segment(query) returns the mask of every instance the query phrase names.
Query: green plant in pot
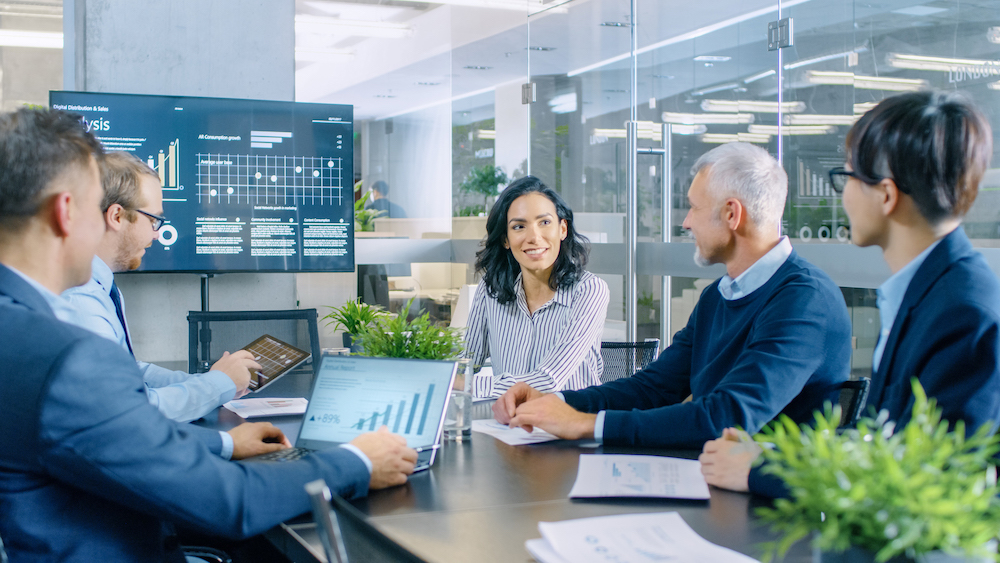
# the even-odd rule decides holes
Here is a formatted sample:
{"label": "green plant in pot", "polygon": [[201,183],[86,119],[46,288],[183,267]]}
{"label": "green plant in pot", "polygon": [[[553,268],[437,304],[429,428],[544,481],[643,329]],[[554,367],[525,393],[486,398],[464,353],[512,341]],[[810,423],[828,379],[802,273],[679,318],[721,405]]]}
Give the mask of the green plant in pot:
{"label": "green plant in pot", "polygon": [[[385,211],[373,209],[365,209],[365,206],[369,199],[372,192],[368,191],[355,201],[354,208],[354,227],[355,231],[368,232],[374,231],[374,220],[386,214]],[[354,193],[360,192],[363,183],[359,180],[354,186]]]}
{"label": "green plant in pot", "polygon": [[361,349],[360,354],[365,356],[407,358],[441,360],[452,360],[459,356],[463,348],[462,330],[437,325],[430,321],[429,314],[425,313],[410,320],[406,319],[414,300],[410,298],[398,315],[380,316],[358,334]]}
{"label": "green plant in pot", "polygon": [[505,172],[499,167],[492,165],[487,165],[477,168],[473,168],[468,175],[458,187],[463,192],[473,194],[478,194],[484,196],[484,212],[489,210],[489,198],[497,196],[501,188],[509,183],[509,179]]}
{"label": "green plant in pot", "polygon": [[341,307],[330,307],[331,311],[321,319],[327,321],[326,326],[333,325],[333,331],[343,330],[343,344],[345,348],[350,348],[355,353],[360,350],[353,341],[355,336],[359,334],[378,319],[388,315],[381,306],[363,303],[359,298],[352,301],[348,301]]}
{"label": "green plant in pot", "polygon": [[839,407],[827,408],[825,414],[817,413],[815,425],[798,425],[784,416],[755,438],[765,447],[761,457],[769,462],[764,471],[771,472],[786,482],[792,498],[776,500],[773,508],[760,508],[759,515],[784,537],[767,545],[768,561],[775,554],[783,556],[794,542],[811,536],[816,553],[824,552],[822,561],[996,561],[996,540],[1000,527],[1000,500],[993,457],[1000,449],[997,438],[986,425],[967,438],[963,422],[957,422],[951,431],[934,399],[928,400],[917,379],[913,378],[914,402],[911,421],[898,430],[883,414],[877,419],[862,419],[856,428],[838,432]]}

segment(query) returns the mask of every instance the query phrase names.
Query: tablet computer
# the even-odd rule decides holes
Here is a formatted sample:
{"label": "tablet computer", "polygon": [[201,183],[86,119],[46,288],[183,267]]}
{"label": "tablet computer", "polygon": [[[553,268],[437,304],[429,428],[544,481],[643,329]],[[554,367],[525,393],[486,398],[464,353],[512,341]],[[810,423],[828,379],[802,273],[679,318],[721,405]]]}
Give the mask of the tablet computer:
{"label": "tablet computer", "polygon": [[263,367],[258,371],[251,371],[250,383],[248,388],[249,392],[258,392],[311,357],[311,354],[295,347],[272,336],[265,334],[251,343],[243,349],[253,354],[254,360]]}

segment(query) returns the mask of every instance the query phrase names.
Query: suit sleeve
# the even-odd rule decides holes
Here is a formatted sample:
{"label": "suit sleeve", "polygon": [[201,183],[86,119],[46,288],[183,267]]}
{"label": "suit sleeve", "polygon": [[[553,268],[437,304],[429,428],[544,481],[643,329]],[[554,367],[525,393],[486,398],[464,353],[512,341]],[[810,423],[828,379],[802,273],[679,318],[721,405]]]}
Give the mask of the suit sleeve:
{"label": "suit sleeve", "polygon": [[188,374],[184,372],[168,370],[152,364],[139,362],[147,388],[147,393],[150,403],[159,409],[162,414],[168,418],[181,422],[189,422],[202,417],[235,397],[236,390],[234,382],[223,372],[215,370],[202,374]]}
{"label": "suit sleeve", "polygon": [[[632,385],[634,391],[632,411],[615,409],[624,401],[608,402],[604,431],[604,444],[661,447],[701,448],[706,441],[717,438],[726,427],[740,427],[753,434],[783,410],[801,391],[810,378],[826,360],[825,354],[816,351],[835,348],[833,339],[843,336],[839,330],[829,330],[829,301],[813,280],[803,279],[787,283],[773,295],[755,319],[749,340],[726,374],[711,392],[685,403],[654,407],[651,399],[640,396],[642,391],[663,387],[667,390],[653,396],[661,401],[674,400],[683,390],[678,380],[691,375],[682,366],[658,361]],[[684,338],[691,339],[695,331],[691,330]],[[690,353],[686,367],[690,370]],[[698,329],[689,323],[688,329]]]}
{"label": "suit sleeve", "polygon": [[[257,534],[310,509],[303,484],[322,477],[337,494],[349,498],[366,494],[370,477],[364,464],[355,454],[340,448],[315,454],[298,461],[279,464],[243,464],[223,461],[207,448],[211,431],[179,424],[164,418],[146,399],[133,359],[112,344],[94,337],[68,347],[54,364],[40,415],[40,436],[44,448],[39,460],[52,476],[90,493],[139,510],[221,536],[236,538]],[[103,377],[92,377],[98,370]]]}

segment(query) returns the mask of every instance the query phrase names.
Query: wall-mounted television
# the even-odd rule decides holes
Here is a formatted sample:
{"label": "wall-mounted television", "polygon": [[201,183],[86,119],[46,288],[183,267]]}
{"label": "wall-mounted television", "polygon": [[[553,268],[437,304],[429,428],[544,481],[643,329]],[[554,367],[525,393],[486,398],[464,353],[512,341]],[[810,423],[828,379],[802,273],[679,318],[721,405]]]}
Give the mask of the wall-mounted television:
{"label": "wall-mounted television", "polygon": [[139,271],[208,273],[231,272],[346,272],[354,270],[353,198],[353,106],[252,100],[53,91],[50,95],[50,107],[80,114],[107,151],[128,151],[150,165],[160,177],[167,223],[161,228],[160,237],[146,253]]}

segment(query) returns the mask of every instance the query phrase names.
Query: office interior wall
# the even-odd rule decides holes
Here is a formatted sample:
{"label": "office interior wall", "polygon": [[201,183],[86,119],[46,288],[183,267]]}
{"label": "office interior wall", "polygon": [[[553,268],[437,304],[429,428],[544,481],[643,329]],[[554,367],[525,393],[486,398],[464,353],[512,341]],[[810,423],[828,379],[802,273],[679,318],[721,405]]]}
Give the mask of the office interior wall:
{"label": "office interior wall", "polygon": [[497,87],[495,91],[495,101],[494,106],[496,114],[495,125],[496,136],[495,147],[495,165],[501,168],[510,176],[514,175],[518,170],[527,171],[528,145],[528,105],[522,103],[521,88],[523,83],[528,81],[526,76],[523,80],[511,82]]}
{"label": "office interior wall", "polygon": [[[176,0],[172,2],[95,0],[67,0],[72,9],[64,9],[64,17],[74,17],[74,21],[64,21],[65,44],[73,50],[74,64],[64,64],[65,88],[101,92],[245,98],[293,101],[294,97],[294,2],[259,0]],[[148,362],[186,360],[188,347],[187,311],[201,309],[200,276],[193,274],[133,274],[116,276],[127,303],[130,329],[137,356]],[[243,274],[222,274],[210,280],[210,304],[212,310],[252,310],[305,308],[343,300],[341,288],[354,288],[353,274],[314,278],[323,274]],[[313,289],[320,284],[336,287],[335,296]],[[299,283],[306,289],[303,300],[296,298]]]}

